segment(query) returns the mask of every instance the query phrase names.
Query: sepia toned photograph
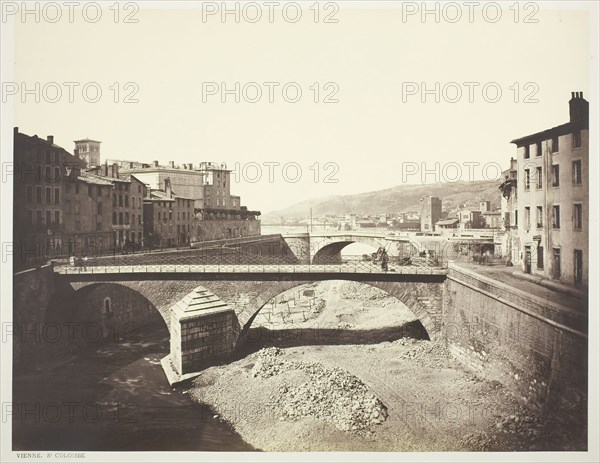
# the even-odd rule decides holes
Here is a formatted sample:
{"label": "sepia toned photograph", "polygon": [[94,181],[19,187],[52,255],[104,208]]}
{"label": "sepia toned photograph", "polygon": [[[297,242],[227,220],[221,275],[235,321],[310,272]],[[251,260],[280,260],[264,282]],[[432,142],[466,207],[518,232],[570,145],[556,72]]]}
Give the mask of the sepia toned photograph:
{"label": "sepia toned photograph", "polygon": [[598,461],[598,285],[598,192],[599,4],[595,2],[304,1],[0,1],[1,159],[1,461],[170,461]]}

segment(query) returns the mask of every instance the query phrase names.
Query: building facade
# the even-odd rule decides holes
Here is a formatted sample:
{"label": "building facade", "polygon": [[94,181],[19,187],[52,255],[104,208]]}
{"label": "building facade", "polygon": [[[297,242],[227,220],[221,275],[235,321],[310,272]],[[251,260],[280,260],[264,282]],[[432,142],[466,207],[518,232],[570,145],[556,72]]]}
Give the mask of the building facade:
{"label": "building facade", "polygon": [[524,272],[538,275],[570,285],[588,287],[588,248],[589,212],[588,175],[589,147],[588,143],[589,123],[589,105],[580,92],[574,92],[569,103],[570,121],[561,125],[511,141],[517,146],[518,177],[517,184],[518,210],[517,215],[521,265]]}
{"label": "building facade", "polygon": [[121,169],[121,174],[131,174],[148,186],[151,190],[163,190],[165,180],[169,179],[172,190],[176,195],[194,200],[196,210],[204,208],[204,184],[203,186],[204,174],[200,171],[193,168],[193,164],[185,164],[181,167],[170,161],[168,166],[163,166],[159,165],[158,161],[153,161],[152,165],[141,168],[137,167]]}
{"label": "building facade", "polygon": [[197,225],[195,216],[194,199],[175,195],[167,177],[162,190],[155,190],[149,189],[147,195],[143,201],[143,212],[144,218],[143,223],[145,242],[146,247],[155,248],[185,246],[191,243]]}

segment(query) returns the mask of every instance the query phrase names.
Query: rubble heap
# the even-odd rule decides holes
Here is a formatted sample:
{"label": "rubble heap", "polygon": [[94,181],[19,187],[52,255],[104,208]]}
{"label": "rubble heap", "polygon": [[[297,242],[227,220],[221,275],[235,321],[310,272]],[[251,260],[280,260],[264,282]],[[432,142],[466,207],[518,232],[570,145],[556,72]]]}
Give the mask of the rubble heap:
{"label": "rubble heap", "polygon": [[279,388],[279,395],[269,397],[272,408],[280,412],[282,420],[296,421],[304,417],[313,417],[331,423],[337,428],[343,431],[358,431],[366,429],[372,425],[383,423],[387,418],[387,409],[382,403],[359,378],[340,368],[328,368],[317,362],[287,361],[281,357],[282,351],[276,347],[260,350],[256,355],[256,362],[251,373],[254,377],[267,378],[291,370],[301,370],[308,374],[311,379],[299,385],[284,385]]}
{"label": "rubble heap", "polygon": [[440,343],[424,340],[420,340],[412,338],[402,338],[390,343],[391,346],[401,345],[407,348],[398,357],[411,360],[416,360],[422,365],[433,368],[441,368],[448,367],[448,363],[451,357],[446,347]]}

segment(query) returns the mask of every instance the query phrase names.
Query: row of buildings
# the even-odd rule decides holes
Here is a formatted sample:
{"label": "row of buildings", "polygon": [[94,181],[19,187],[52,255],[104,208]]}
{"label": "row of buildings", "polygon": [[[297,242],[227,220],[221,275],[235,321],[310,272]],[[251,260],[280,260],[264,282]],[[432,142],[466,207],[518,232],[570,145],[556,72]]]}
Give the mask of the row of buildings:
{"label": "row of buildings", "polygon": [[161,166],[156,162],[149,164],[126,162],[100,162],[100,141],[88,139],[76,140],[73,155],[55,143],[53,136],[42,138],[21,133],[14,128],[14,234],[17,251],[16,265],[22,265],[48,256],[103,253],[162,247],[186,246],[194,242],[260,234],[259,211],[250,211],[241,204],[239,196],[230,195],[230,171],[223,165],[208,163]]}

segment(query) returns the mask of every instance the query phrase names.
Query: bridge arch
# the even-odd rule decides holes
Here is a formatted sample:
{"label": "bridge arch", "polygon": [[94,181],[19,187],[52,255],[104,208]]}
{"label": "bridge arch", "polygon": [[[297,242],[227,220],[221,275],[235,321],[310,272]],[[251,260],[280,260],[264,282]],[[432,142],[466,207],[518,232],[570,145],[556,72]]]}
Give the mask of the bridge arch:
{"label": "bridge arch", "polygon": [[[406,306],[421,324],[426,338],[433,340],[439,337],[441,329],[440,325],[443,293],[443,286],[439,283],[391,282],[361,281],[361,283],[380,289]],[[260,298],[256,300],[255,309],[251,312],[245,311],[245,321],[242,325],[238,344],[246,338],[249,330],[256,318],[265,307],[267,303],[277,296],[289,290],[305,285],[309,281],[289,281],[270,288],[266,291],[262,292]],[[332,278],[327,281],[337,280],[341,278]]]}
{"label": "bridge arch", "polygon": [[342,260],[341,253],[343,249],[352,244],[363,244],[371,247],[375,253],[379,248],[384,248],[390,256],[407,255],[416,255],[420,249],[419,243],[412,240],[398,240],[391,236],[379,235],[343,234],[345,235],[315,236],[311,236],[311,241],[310,245],[311,253],[311,262],[317,264],[339,264]]}
{"label": "bridge arch", "polygon": [[52,301],[44,315],[44,325],[55,324],[59,326],[69,324],[82,327],[94,325],[102,332],[102,337],[106,338],[135,332],[142,326],[154,324],[161,324],[170,331],[168,311],[160,310],[153,301],[137,288],[133,288],[125,282],[91,282],[82,284],[72,284],[72,292]]}

